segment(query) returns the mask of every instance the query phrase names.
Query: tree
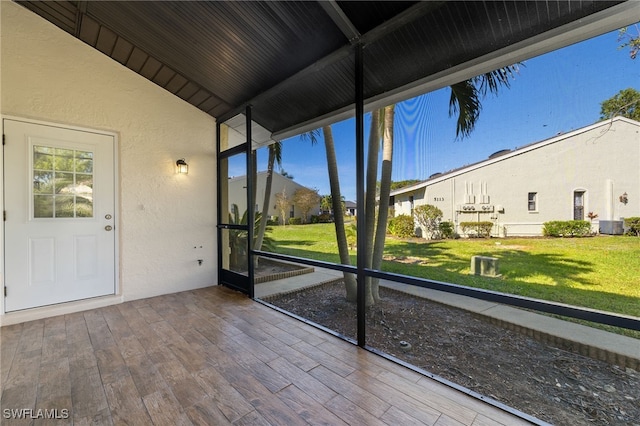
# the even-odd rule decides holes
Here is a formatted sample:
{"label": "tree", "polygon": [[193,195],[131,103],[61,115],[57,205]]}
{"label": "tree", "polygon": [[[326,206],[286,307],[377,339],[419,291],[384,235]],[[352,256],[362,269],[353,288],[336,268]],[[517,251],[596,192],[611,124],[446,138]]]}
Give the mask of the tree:
{"label": "tree", "polygon": [[323,195],[320,203],[322,211],[326,211],[331,212],[332,206],[332,199],[330,194],[328,195]]}
{"label": "tree", "polygon": [[[322,131],[325,144],[325,148],[332,200],[332,208],[334,216],[334,224],[339,255],[341,264],[346,265],[351,265],[349,251],[344,222],[344,212],[340,187],[333,135],[330,126],[323,126]],[[352,302],[356,302],[357,298],[357,283],[354,275],[345,271],[343,275],[344,279],[346,292],[346,299]],[[309,135],[313,144],[316,139],[315,136],[312,131]]]}
{"label": "tree", "polygon": [[[369,156],[376,157],[367,159],[367,194],[365,201],[365,210],[367,241],[373,241],[372,250],[366,253],[366,265],[379,270],[381,266],[386,233],[388,216],[393,152],[393,140],[394,106],[389,106],[383,109],[373,113],[369,143]],[[473,130],[479,118],[481,109],[481,100],[489,93],[497,94],[499,87],[510,87],[510,79],[514,77],[518,70],[518,64],[498,69],[452,85],[449,106],[449,116],[458,114],[456,129],[456,138],[466,138]],[[377,146],[382,139],[382,164],[379,195],[375,233],[372,234],[372,223],[376,215],[376,205],[371,200],[370,193],[376,190],[371,186],[375,179],[371,176],[377,176],[378,152]],[[365,299],[367,306],[374,304],[379,300],[378,285],[378,279],[370,278],[367,282]]]}
{"label": "tree", "polygon": [[440,237],[440,224],[444,213],[436,206],[425,204],[426,205],[421,205],[414,208],[414,214],[415,220],[426,232],[425,238],[436,239]]}
{"label": "tree", "polygon": [[[387,226],[393,152],[394,104],[380,110],[374,111],[372,115],[367,164],[365,193],[365,228],[368,246],[364,254],[366,266],[375,269],[380,269],[381,265]],[[455,137],[464,138],[470,134],[479,118],[481,107],[481,99],[488,93],[497,94],[499,87],[510,87],[510,79],[517,73],[518,65],[516,64],[474,77],[451,86],[451,95],[449,105],[449,115],[458,114]],[[329,125],[322,128],[325,144],[338,248],[341,264],[350,265],[347,240],[344,225],[344,212],[340,202],[341,198],[333,136]],[[377,279],[368,278],[365,284],[366,291],[365,302],[368,307],[374,304],[379,300]],[[356,301],[357,286],[353,274],[344,273],[347,301]],[[380,143],[382,143],[382,161],[378,203],[376,205],[377,179],[377,169],[380,151]],[[317,133],[311,132],[302,136],[315,143]]]}
{"label": "tree", "polygon": [[[391,185],[391,179],[393,152],[393,131],[395,112],[395,105],[391,105],[372,113],[369,141],[369,149],[367,163],[365,210],[367,242],[372,242],[366,247],[365,260],[366,266],[373,269],[381,269],[387,226]],[[365,306],[372,306],[379,301],[379,279],[368,277],[365,286]],[[380,141],[382,141],[382,154],[381,175],[379,187],[377,181],[377,171]],[[376,195],[378,195],[378,203],[376,207]]]}
{"label": "tree", "polygon": [[294,176],[290,174],[283,169],[281,167],[280,173],[282,176],[287,178],[291,180],[295,179],[294,178]]}
{"label": "tree", "polygon": [[617,116],[621,116],[640,121],[640,92],[632,88],[628,88],[622,90],[612,97],[602,102],[601,104],[600,119],[609,119]]}
{"label": "tree", "polygon": [[[278,141],[269,146],[267,170],[265,185],[265,190],[262,209],[260,217],[262,218],[259,223],[258,230],[255,241],[254,250],[261,250],[264,240],[268,218],[269,207],[271,203],[270,199],[271,193],[274,167],[276,163],[281,167],[282,161],[282,145],[280,141]],[[258,259],[256,256],[256,266]]]}
{"label": "tree", "polygon": [[422,182],[421,180],[415,179],[408,179],[410,180],[396,181],[391,182],[391,190],[395,190],[409,186]]}
{"label": "tree", "polygon": [[[339,256],[341,264],[349,266],[351,264],[347,239],[344,222],[344,210],[340,188],[336,154],[332,130],[330,126],[325,126],[321,129],[324,141],[331,195],[331,206],[334,216],[334,225]],[[350,273],[344,272],[343,276],[346,292],[346,299],[351,302],[356,302],[357,290],[357,283],[354,275]],[[319,135],[319,129],[303,134],[301,137],[310,141],[313,146],[317,143]]]}
{"label": "tree", "polygon": [[[333,213],[332,207],[333,205],[333,200],[331,194],[326,194],[328,195],[323,195],[321,201],[320,200],[321,209],[325,212]],[[341,199],[340,201],[342,205],[342,209],[344,213],[346,211],[345,202],[345,197],[341,195]]]}
{"label": "tree", "polygon": [[497,94],[499,87],[503,86],[510,89],[510,79],[514,78],[518,71],[520,64],[515,64],[492,71],[455,84],[450,86],[451,92],[449,107],[449,117],[458,114],[456,129],[456,137],[460,139],[469,136],[475,127],[475,125],[480,116],[482,106],[480,101],[489,93]]}
{"label": "tree", "polygon": [[640,51],[640,26],[636,24],[632,26],[635,30],[635,35],[629,31],[629,27],[624,27],[619,30],[619,34],[618,41],[623,43],[618,47],[621,49],[629,47],[630,51],[629,53],[631,60],[636,59],[637,55]]}
{"label": "tree", "polygon": [[285,225],[286,223],[286,214],[289,209],[291,202],[286,194],[286,188],[283,188],[281,193],[276,194],[276,198],[275,202],[277,208],[280,213],[282,220],[282,224]]}
{"label": "tree", "polygon": [[294,193],[292,198],[293,202],[300,210],[302,214],[303,218],[303,223],[306,223],[309,211],[313,208],[319,204],[321,198],[319,194],[317,189],[299,188]]}

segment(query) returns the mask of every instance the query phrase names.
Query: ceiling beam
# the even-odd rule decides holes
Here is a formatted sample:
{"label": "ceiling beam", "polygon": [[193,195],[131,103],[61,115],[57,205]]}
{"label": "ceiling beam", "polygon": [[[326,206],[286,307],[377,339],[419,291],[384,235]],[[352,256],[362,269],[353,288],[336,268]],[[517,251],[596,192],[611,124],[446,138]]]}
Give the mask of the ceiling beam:
{"label": "ceiling beam", "polygon": [[327,1],[319,1],[318,3],[332,20],[340,29],[347,38],[351,44],[355,44],[360,39],[361,35],[355,26],[340,7],[335,0],[329,0]]}
{"label": "ceiling beam", "polygon": [[[244,102],[233,110],[217,118],[223,121],[233,117],[243,112],[247,105],[256,105],[261,101],[269,98],[285,90],[299,81],[314,73],[315,73],[349,56],[353,53],[353,45],[349,44],[340,48],[298,72],[281,82],[252,98]],[[443,1],[433,2],[420,2],[410,7],[396,16],[361,36],[358,42],[368,44],[373,42],[383,37],[401,27],[426,15],[444,3]]]}

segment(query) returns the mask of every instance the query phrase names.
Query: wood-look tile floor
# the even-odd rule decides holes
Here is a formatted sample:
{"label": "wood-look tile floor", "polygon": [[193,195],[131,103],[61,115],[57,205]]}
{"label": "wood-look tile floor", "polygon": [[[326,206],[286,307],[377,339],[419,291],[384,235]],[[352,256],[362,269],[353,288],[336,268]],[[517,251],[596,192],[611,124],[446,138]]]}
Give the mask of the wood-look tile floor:
{"label": "wood-look tile floor", "polygon": [[[3,327],[1,331],[1,424],[65,424],[250,425],[347,424],[370,425],[451,425],[528,424],[525,421],[262,305],[224,287],[216,287],[145,299],[94,310]],[[6,418],[18,413],[28,418],[20,420]]]}

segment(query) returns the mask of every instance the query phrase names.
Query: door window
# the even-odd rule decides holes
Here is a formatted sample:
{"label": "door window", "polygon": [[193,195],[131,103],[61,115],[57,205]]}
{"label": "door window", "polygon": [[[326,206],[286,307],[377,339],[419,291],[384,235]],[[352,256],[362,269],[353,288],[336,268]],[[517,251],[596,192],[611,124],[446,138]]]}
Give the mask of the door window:
{"label": "door window", "polygon": [[33,145],[33,179],[32,190],[34,218],[93,218],[93,152],[71,149],[58,148],[40,145]]}

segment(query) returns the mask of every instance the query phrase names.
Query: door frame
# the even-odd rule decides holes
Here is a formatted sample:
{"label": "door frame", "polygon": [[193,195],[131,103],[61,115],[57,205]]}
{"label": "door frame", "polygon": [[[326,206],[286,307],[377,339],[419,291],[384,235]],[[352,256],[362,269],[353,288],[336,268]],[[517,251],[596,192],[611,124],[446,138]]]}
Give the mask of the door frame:
{"label": "door frame", "polygon": [[[250,196],[253,192],[254,183],[251,173],[254,159],[252,149],[252,129],[251,106],[244,108],[246,139],[242,144],[221,151],[221,126],[227,121],[219,118],[216,123],[216,157],[217,179],[217,243],[218,279],[220,284],[241,292],[252,298],[254,297],[254,269],[252,248],[255,218],[255,209]],[[245,191],[247,210],[247,225],[231,225],[222,219],[228,216],[227,206],[223,206],[221,197],[223,181],[226,183],[228,176],[222,176],[221,162],[237,154],[245,154],[246,161],[245,168],[245,173],[247,180]],[[247,276],[223,267],[223,233],[230,230],[247,231],[247,237]]]}
{"label": "door frame", "polygon": [[[5,232],[4,219],[0,231],[0,291],[0,326],[67,313],[75,312],[101,306],[106,306],[123,301],[122,290],[120,284],[120,241],[121,217],[119,171],[119,136],[117,132],[50,121],[41,120],[2,114],[0,118],[0,130],[3,136],[3,147],[0,151],[0,185],[2,212],[6,210],[5,200],[4,149],[5,120],[19,121],[25,123],[98,134],[113,137],[113,145],[114,213],[115,217],[114,242],[114,286],[115,294],[39,307],[32,308],[20,311],[7,313],[5,306],[5,298],[3,292],[5,281]],[[10,316],[11,320],[6,319]]]}
{"label": "door frame", "polygon": [[572,213],[571,218],[574,220],[579,220],[576,217],[576,207],[577,209],[576,200],[576,195],[581,193],[582,209],[582,220],[586,220],[587,211],[587,190],[580,187],[574,189],[571,194],[572,194]]}

